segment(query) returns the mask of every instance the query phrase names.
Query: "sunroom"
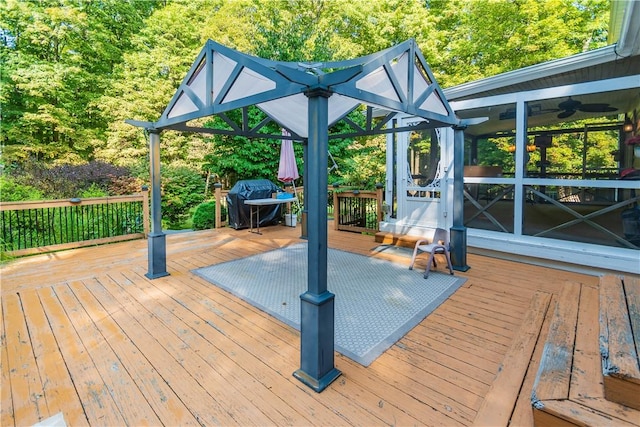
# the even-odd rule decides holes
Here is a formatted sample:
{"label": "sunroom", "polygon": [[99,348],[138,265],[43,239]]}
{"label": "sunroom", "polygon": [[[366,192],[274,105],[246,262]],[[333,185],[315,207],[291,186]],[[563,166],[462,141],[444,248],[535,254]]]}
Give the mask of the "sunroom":
{"label": "sunroom", "polygon": [[[623,19],[611,33],[620,35],[616,42],[604,48],[533,66],[443,90],[459,118],[488,117],[487,121],[465,129],[464,156],[464,222],[469,250],[524,261],[580,270],[595,268],[640,273],[640,147],[636,142],[640,121],[640,45],[639,41],[640,3],[629,2]],[[386,197],[386,216],[380,231],[399,234],[427,235],[433,227],[453,227],[455,206],[453,170],[454,148],[452,130],[445,129],[401,134],[388,138]],[[416,122],[417,118],[405,116],[404,123]]]}

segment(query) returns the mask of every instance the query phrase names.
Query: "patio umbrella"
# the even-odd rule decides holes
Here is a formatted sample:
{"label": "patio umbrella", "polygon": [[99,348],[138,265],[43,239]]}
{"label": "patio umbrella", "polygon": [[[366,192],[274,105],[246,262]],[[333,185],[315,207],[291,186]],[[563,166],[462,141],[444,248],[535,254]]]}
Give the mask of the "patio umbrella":
{"label": "patio umbrella", "polygon": [[[278,180],[285,183],[290,182],[293,186],[294,192],[294,196],[296,196],[295,180],[299,178],[299,174],[294,151],[292,139],[282,139],[278,174]],[[290,136],[289,132],[284,129],[283,128],[282,133],[283,136]],[[295,202],[298,206],[299,209],[299,203]]]}

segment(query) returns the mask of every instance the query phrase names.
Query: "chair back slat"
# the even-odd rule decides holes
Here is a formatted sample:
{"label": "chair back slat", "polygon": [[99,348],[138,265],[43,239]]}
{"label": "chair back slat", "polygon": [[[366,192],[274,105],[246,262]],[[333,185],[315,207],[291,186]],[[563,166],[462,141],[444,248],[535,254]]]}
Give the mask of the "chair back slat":
{"label": "chair back slat", "polygon": [[444,242],[442,243],[445,247],[449,248],[449,237],[448,232],[444,229],[440,228],[436,228],[433,239],[433,243],[437,243]]}

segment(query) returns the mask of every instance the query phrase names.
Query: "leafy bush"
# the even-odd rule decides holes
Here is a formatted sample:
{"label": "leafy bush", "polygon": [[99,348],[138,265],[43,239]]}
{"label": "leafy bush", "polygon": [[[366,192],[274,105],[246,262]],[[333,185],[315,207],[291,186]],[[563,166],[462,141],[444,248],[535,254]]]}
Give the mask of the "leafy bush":
{"label": "leafy bush", "polygon": [[78,197],[83,198],[90,198],[105,197],[109,195],[109,193],[103,189],[101,188],[96,184],[91,184],[89,188],[81,190],[78,194]]}
{"label": "leafy bush", "polygon": [[[196,208],[193,215],[192,220],[192,226],[194,230],[201,230],[215,228],[215,217],[216,201],[209,201],[200,204]],[[225,216],[225,212],[223,212],[223,217]]]}
{"label": "leafy bush", "polygon": [[13,256],[9,255],[7,251],[9,250],[9,249],[2,238],[0,238],[0,264],[3,264],[15,258]]}
{"label": "leafy bush", "polygon": [[65,198],[78,197],[83,190],[94,189],[102,189],[105,193],[109,192],[110,187],[118,188],[115,183],[132,179],[128,168],[115,166],[101,161],[92,161],[88,163],[77,165],[68,164],[50,167],[40,163],[32,163],[27,166],[25,178],[30,179],[37,188],[41,189],[46,198]]}
{"label": "leafy bush", "polygon": [[42,192],[33,186],[21,183],[10,177],[2,175],[0,178],[0,200],[5,202],[14,201],[40,200],[44,198]]}
{"label": "leafy bush", "polygon": [[169,228],[181,228],[182,223],[186,222],[189,216],[189,210],[201,203],[204,199],[205,180],[200,173],[189,168],[185,167],[174,167],[168,166],[162,168],[162,216],[164,221],[166,221]]}
{"label": "leafy bush", "polygon": [[143,184],[143,181],[139,178],[132,176],[117,176],[112,179],[109,185],[108,191],[109,195],[115,196],[118,195],[128,195],[140,192]]}

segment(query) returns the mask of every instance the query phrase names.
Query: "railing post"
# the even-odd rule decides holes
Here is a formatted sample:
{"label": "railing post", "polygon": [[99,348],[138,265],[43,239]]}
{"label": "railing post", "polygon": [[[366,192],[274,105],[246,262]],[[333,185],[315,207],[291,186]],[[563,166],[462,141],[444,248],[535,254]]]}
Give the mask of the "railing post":
{"label": "railing post", "polygon": [[218,182],[214,184],[215,194],[214,199],[215,197],[215,228],[221,228],[221,219],[222,205],[221,199],[222,199],[221,195],[222,193],[221,188],[222,190],[222,184]]}
{"label": "railing post", "polygon": [[148,186],[144,185],[141,188],[142,197],[143,197],[142,203],[143,213],[143,230],[145,238],[148,238],[150,231],[150,221],[149,198],[149,193],[148,195],[149,190]]}
{"label": "railing post", "polygon": [[376,183],[375,188],[376,188],[377,198],[377,222],[376,229],[379,230],[379,225],[380,223],[383,219],[383,204],[384,188],[384,184],[380,183]]}
{"label": "railing post", "polygon": [[333,185],[334,190],[333,191],[334,213],[334,230],[338,231],[339,229],[340,216],[338,190],[339,184],[335,183]]}

